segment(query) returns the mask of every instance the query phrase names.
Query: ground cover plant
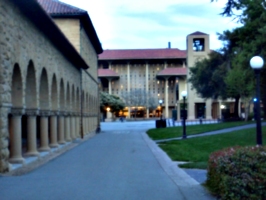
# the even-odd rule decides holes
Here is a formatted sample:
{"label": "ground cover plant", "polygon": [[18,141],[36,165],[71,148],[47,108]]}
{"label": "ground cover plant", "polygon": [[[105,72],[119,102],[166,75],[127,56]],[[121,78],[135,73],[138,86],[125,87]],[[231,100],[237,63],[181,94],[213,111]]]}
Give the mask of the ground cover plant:
{"label": "ground cover plant", "polygon": [[[187,135],[190,135],[203,133],[211,131],[219,130],[223,129],[228,128],[254,123],[255,122],[250,122],[239,121],[235,122],[231,122],[221,123],[211,124],[191,125],[190,125],[186,127],[186,131]],[[180,125],[179,127],[159,128],[155,129],[151,129],[147,131],[148,136],[154,140],[166,139],[170,138],[181,137],[183,133],[183,129]]]}
{"label": "ground cover plant", "polygon": [[[207,169],[207,164],[209,157],[212,152],[217,151],[223,149],[227,147],[238,146],[254,146],[256,143],[256,128],[249,129],[245,129],[238,131],[216,135],[208,136],[197,137],[184,140],[178,140],[166,142],[159,143],[159,145],[169,156],[172,160],[177,161],[186,161],[190,163],[178,165],[181,167],[188,168],[192,168]],[[266,141],[266,127],[262,127],[263,137],[263,141]]]}
{"label": "ground cover plant", "polygon": [[237,146],[236,147],[232,147],[211,153],[208,164],[208,170],[206,186],[220,199],[225,200],[234,199],[249,200],[266,199],[266,146],[241,147]]}

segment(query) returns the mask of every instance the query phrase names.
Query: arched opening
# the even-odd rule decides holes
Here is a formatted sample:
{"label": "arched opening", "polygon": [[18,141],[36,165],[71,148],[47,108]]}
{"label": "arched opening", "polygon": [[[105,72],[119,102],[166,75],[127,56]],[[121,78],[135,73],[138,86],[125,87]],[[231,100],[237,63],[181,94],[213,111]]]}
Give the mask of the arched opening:
{"label": "arched opening", "polygon": [[52,110],[56,111],[58,108],[58,103],[57,99],[58,99],[57,82],[56,77],[54,73],[52,80],[51,96],[51,104]]}
{"label": "arched opening", "polygon": [[60,104],[60,109],[62,112],[65,108],[65,99],[64,84],[63,79],[61,79],[60,84],[60,101],[59,106]]}
{"label": "arched opening", "polygon": [[85,110],[88,114],[89,110],[88,108],[89,106],[89,96],[87,92],[86,94],[86,98],[85,103],[86,101],[85,106]]}
{"label": "arched opening", "polygon": [[21,71],[18,64],[15,64],[13,71],[12,80],[12,96],[11,96],[13,108],[14,107],[20,108],[23,107],[23,100],[22,102],[23,94],[23,89],[22,80]]}
{"label": "arched opening", "polygon": [[40,85],[39,96],[40,96],[39,100],[40,104],[40,109],[43,110],[49,110],[49,96],[48,83],[48,79],[47,72],[45,68],[44,67],[41,74]]}
{"label": "arched opening", "polygon": [[80,97],[79,88],[77,88],[76,102],[76,111],[79,112],[80,112]]}
{"label": "arched opening", "polygon": [[72,86],[72,94],[71,92],[72,96],[72,107],[71,105],[72,110],[70,111],[75,112],[76,99],[75,96],[75,88],[73,84]]}
{"label": "arched opening", "polygon": [[29,108],[37,108],[37,100],[36,79],[36,75],[34,65],[32,61],[30,61],[27,69],[26,84],[26,92],[25,99],[26,107]]}
{"label": "arched opening", "polygon": [[67,87],[66,98],[66,110],[69,110],[67,111],[71,110],[71,105],[70,92],[70,88],[69,83],[67,83]]}

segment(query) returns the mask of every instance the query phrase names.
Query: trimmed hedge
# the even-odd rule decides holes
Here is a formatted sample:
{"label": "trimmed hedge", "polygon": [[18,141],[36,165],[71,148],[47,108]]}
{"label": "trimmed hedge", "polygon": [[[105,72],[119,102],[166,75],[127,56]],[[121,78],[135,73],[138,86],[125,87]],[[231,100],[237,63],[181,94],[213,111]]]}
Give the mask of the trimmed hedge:
{"label": "trimmed hedge", "polygon": [[216,195],[220,198],[226,200],[234,199],[235,200],[239,199],[244,200],[266,200],[266,147],[259,146],[253,147],[240,147],[236,146],[238,147],[229,148],[219,151],[212,153],[209,158],[208,165],[207,181],[206,184],[209,189]]}

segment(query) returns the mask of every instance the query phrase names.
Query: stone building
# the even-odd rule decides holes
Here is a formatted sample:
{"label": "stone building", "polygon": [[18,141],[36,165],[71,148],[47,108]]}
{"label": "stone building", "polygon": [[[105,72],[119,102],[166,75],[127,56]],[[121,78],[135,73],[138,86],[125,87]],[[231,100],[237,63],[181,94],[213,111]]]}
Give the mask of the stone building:
{"label": "stone building", "polygon": [[157,108],[156,113],[148,108],[127,106],[123,114],[128,118],[132,117],[132,110],[136,109],[141,110],[145,109],[141,117],[160,116],[161,109],[163,109],[163,116],[167,118],[175,118],[180,119],[183,100],[181,95],[182,91],[187,91],[188,115],[188,120],[194,120],[199,118],[212,119],[216,119],[222,116],[222,111],[220,108],[223,103],[227,103],[228,108],[233,112],[233,103],[220,101],[211,99],[201,99],[195,92],[195,90],[191,90],[191,85],[187,81],[190,75],[189,70],[197,60],[207,57],[210,52],[209,43],[209,35],[201,32],[195,32],[187,36],[187,49],[183,50],[172,48],[170,42],[168,48],[162,49],[149,49],[105,50],[99,57],[99,77],[101,81],[101,89],[106,92],[123,97],[123,93],[138,89],[144,90],[149,92],[149,96],[152,96],[158,100],[163,100],[162,108],[157,102]]}
{"label": "stone building", "polygon": [[82,25],[83,29],[79,29],[79,44],[74,45],[67,38],[52,19],[44,10],[37,1],[33,0],[22,1],[18,0],[2,0],[0,3],[0,42],[1,46],[0,55],[0,114],[0,173],[10,170],[10,163],[23,163],[26,156],[38,156],[40,151],[48,151],[52,148],[71,141],[88,134],[92,134],[98,123],[98,119],[99,113],[98,109],[97,55],[102,52],[102,48],[88,15],[84,13],[82,17],[77,17]]}

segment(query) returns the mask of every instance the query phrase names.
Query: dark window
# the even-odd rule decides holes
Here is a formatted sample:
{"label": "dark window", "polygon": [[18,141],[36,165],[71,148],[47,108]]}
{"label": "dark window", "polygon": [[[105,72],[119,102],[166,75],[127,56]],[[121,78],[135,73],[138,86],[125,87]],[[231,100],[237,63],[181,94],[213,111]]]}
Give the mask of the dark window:
{"label": "dark window", "polygon": [[203,38],[195,39],[197,38],[193,39],[193,50],[196,51],[204,51],[204,39]]}

